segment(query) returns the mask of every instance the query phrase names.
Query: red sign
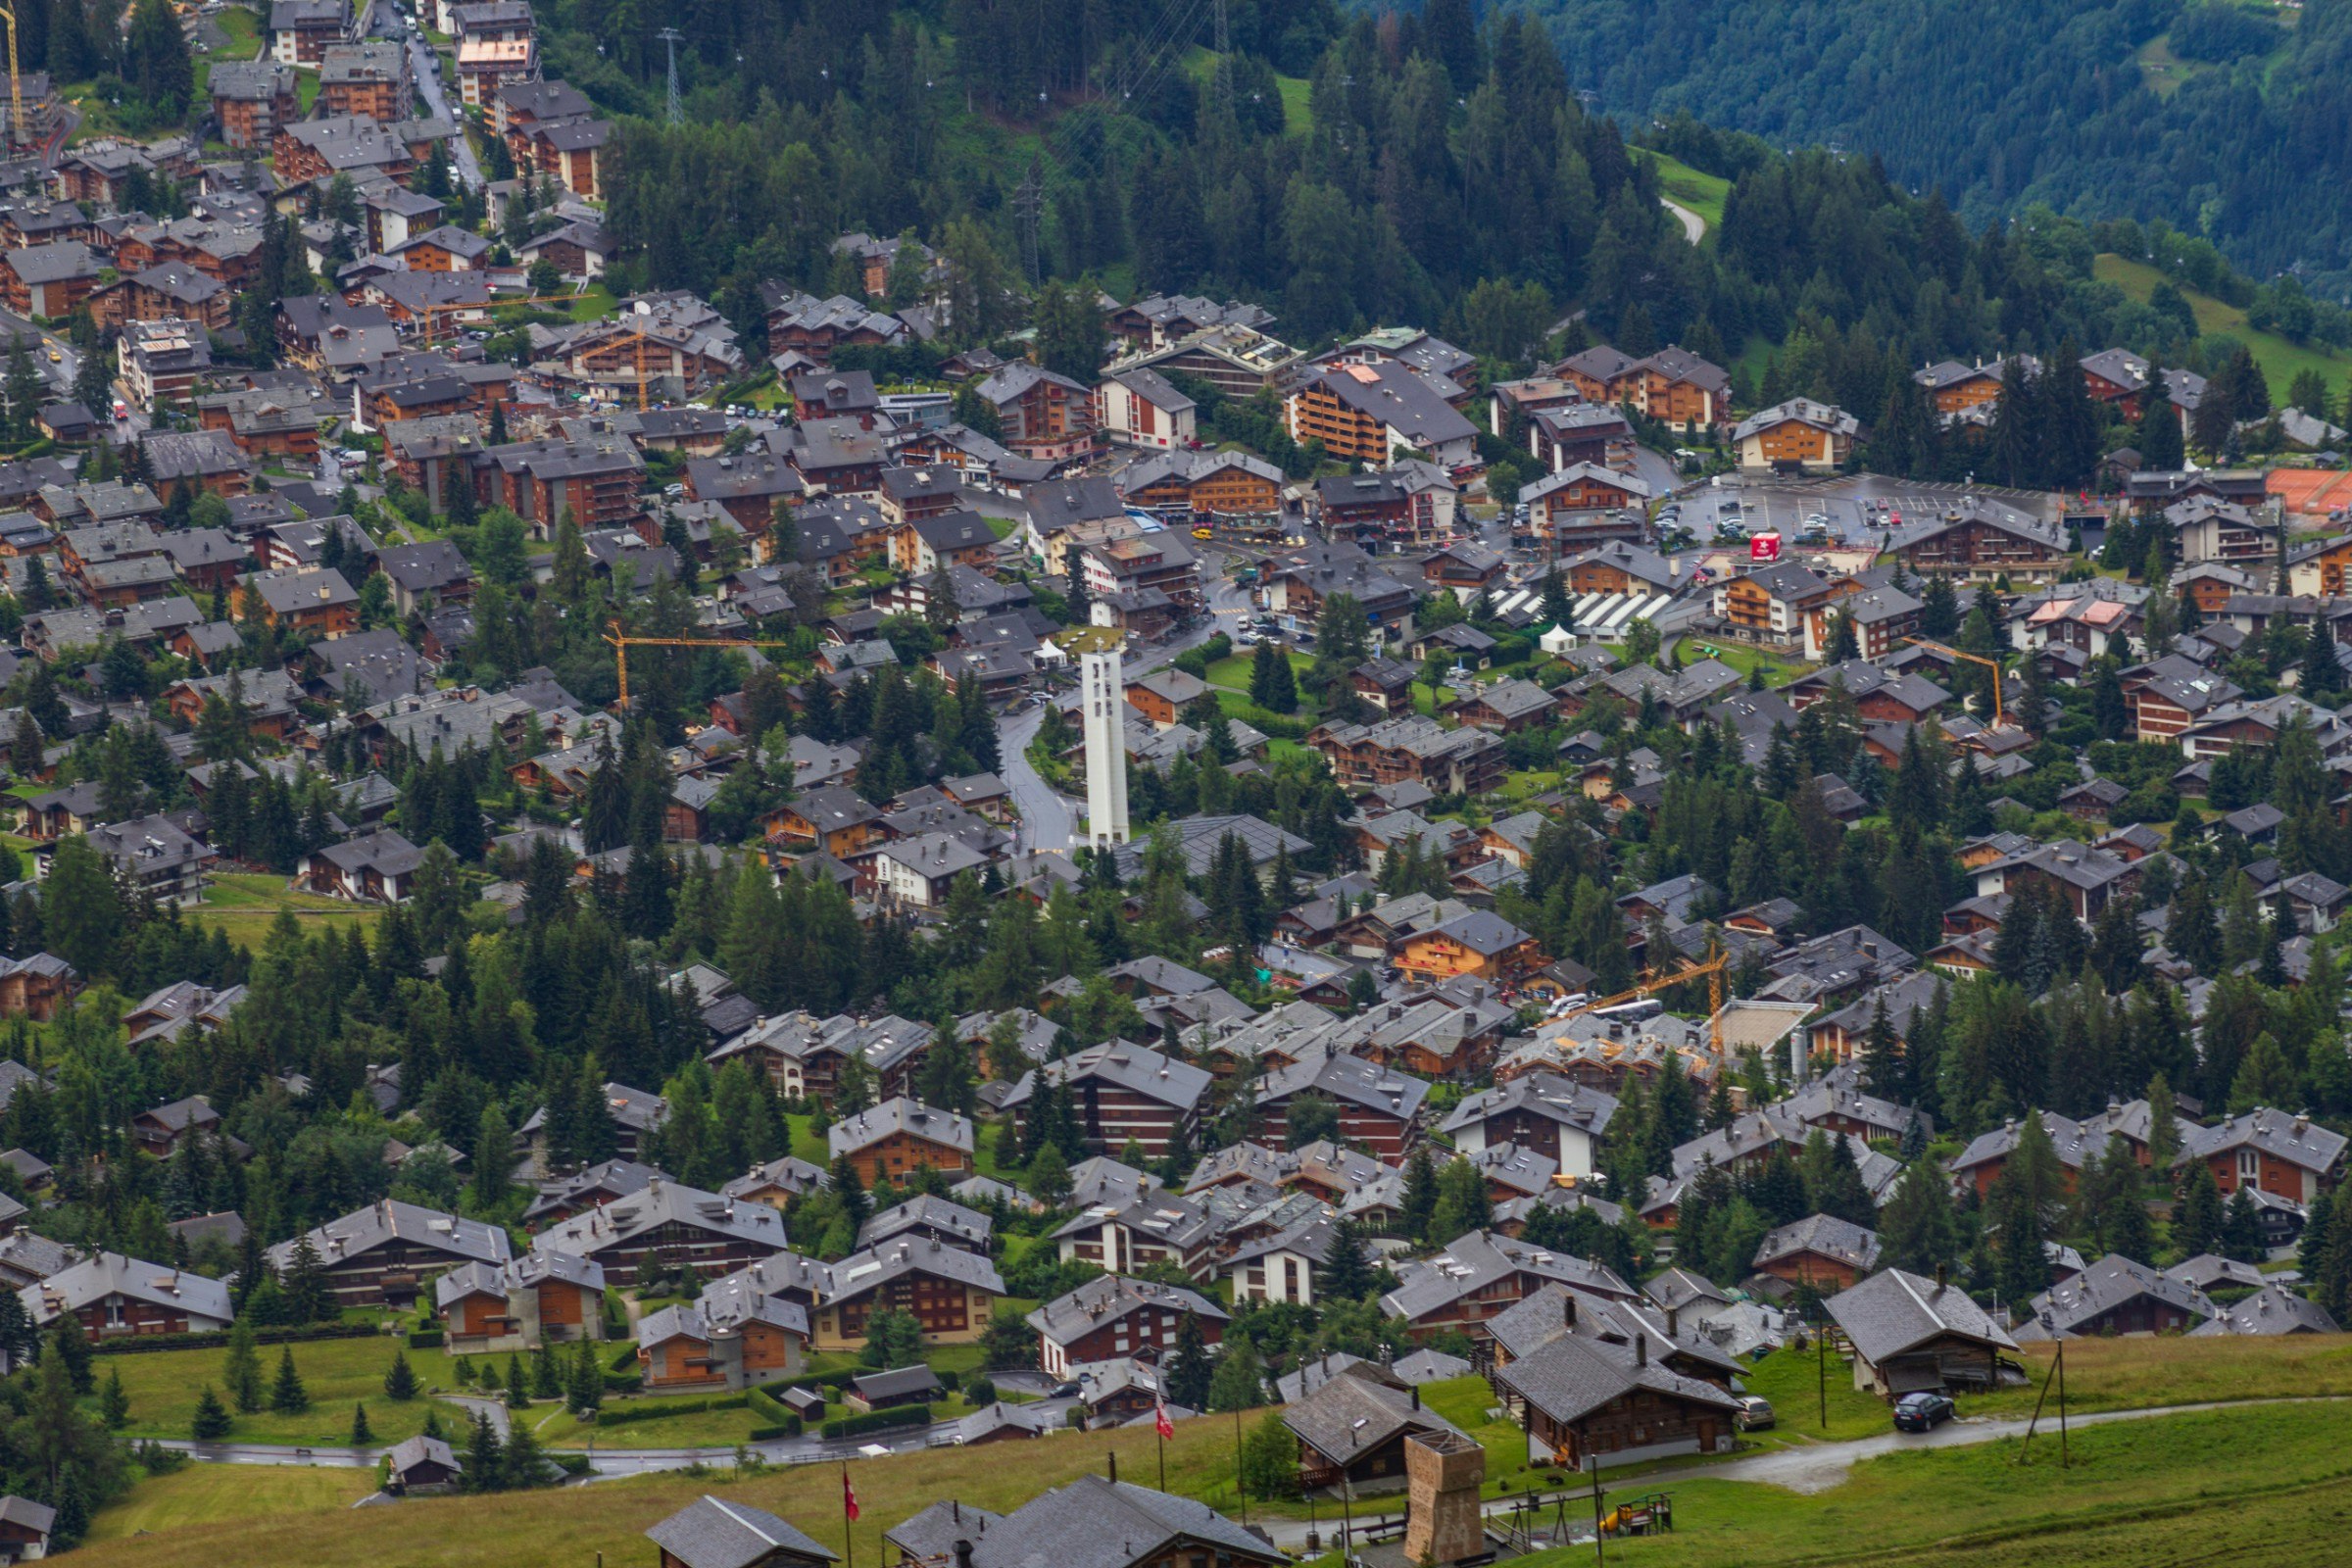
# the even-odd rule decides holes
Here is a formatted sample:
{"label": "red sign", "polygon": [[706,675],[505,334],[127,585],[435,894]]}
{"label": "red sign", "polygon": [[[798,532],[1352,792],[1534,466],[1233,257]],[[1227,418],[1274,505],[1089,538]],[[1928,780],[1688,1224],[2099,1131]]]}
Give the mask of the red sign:
{"label": "red sign", "polygon": [[1751,562],[1768,563],[1777,561],[1780,553],[1781,540],[1778,533],[1769,531],[1754,535],[1750,542]]}

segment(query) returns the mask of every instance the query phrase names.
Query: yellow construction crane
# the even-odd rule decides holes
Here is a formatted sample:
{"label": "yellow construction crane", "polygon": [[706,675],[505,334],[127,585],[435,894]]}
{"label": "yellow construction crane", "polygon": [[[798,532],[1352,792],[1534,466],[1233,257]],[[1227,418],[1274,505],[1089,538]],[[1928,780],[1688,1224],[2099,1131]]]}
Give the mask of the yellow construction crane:
{"label": "yellow construction crane", "polygon": [[1984,656],[1967,653],[1934,640],[1917,637],[1904,637],[1903,642],[1923,647],[1956,661],[1964,661],[1987,666],[1993,673],[1992,686],[1995,714],[1993,729],[2005,727],[2005,711],[2003,699],[2004,669],[1998,661]]}
{"label": "yellow construction crane", "polygon": [[11,146],[29,145],[26,133],[18,56],[18,24],[14,7],[0,7],[0,20],[6,24],[11,116],[8,138]]}
{"label": "yellow construction crane", "polygon": [[433,318],[441,314],[469,311],[492,311],[512,306],[554,304],[568,307],[576,303],[577,297],[572,295],[529,296],[508,299],[492,299],[485,303],[464,302],[426,305],[418,308],[417,314],[423,318],[423,343],[428,346],[433,342]]}
{"label": "yellow construction crane", "polygon": [[[1719,950],[1711,952],[1705,960],[1690,959],[1672,973],[1653,973],[1632,989],[1578,1004],[1556,1015],[1563,1019],[1637,1002],[1680,984],[1704,977],[1709,979],[1712,1011],[1720,1018],[1722,978],[1730,958]],[[1720,1022],[1714,1028],[1714,1044],[1717,1055],[1721,1054]]]}
{"label": "yellow construction crane", "polygon": [[638,636],[625,633],[617,620],[603,639],[615,648],[618,684],[618,708],[625,716],[630,705],[627,650],[632,647],[711,648],[751,649],[755,648],[789,649],[796,645],[788,641],[755,639]]}

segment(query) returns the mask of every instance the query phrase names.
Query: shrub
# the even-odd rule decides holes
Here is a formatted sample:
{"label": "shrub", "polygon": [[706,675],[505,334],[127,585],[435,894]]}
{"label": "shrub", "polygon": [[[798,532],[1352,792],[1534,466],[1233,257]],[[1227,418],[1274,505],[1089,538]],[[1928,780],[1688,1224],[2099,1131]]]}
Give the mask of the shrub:
{"label": "shrub", "polygon": [[825,1421],[819,1435],[828,1439],[849,1437],[917,1425],[929,1425],[933,1419],[930,1407],[925,1404],[894,1408]]}

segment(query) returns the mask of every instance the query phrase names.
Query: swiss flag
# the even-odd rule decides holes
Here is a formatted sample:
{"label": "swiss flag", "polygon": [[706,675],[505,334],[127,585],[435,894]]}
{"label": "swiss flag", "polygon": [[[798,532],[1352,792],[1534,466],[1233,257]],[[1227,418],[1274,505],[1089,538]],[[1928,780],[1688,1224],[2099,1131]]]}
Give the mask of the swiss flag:
{"label": "swiss flag", "polygon": [[1755,535],[1751,540],[1751,562],[1769,563],[1777,561],[1780,551],[1781,539],[1777,532],[1766,532]]}
{"label": "swiss flag", "polygon": [[1173,1427],[1164,1402],[1164,1395],[1155,1400],[1155,1426],[1158,1436],[1163,1440],[1173,1438]]}
{"label": "swiss flag", "polygon": [[842,1473],[845,1516],[848,1521],[854,1523],[859,1519],[859,1508],[856,1493],[848,1475],[845,1462]]}

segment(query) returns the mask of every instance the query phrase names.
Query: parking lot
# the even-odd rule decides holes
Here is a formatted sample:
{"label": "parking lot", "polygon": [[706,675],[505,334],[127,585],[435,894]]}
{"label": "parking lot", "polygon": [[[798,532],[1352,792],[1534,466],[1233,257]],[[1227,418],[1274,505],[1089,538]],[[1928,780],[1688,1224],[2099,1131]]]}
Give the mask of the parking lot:
{"label": "parking lot", "polygon": [[1700,487],[1681,498],[1681,523],[1701,543],[1712,537],[1717,520],[1739,520],[1750,534],[1773,529],[1793,541],[1812,517],[1825,518],[1830,545],[1878,545],[1937,518],[1953,505],[1970,497],[2040,519],[2055,520],[2062,499],[2052,493],[1987,485],[1936,485],[1871,475],[1820,478],[1726,477],[1721,484]]}

